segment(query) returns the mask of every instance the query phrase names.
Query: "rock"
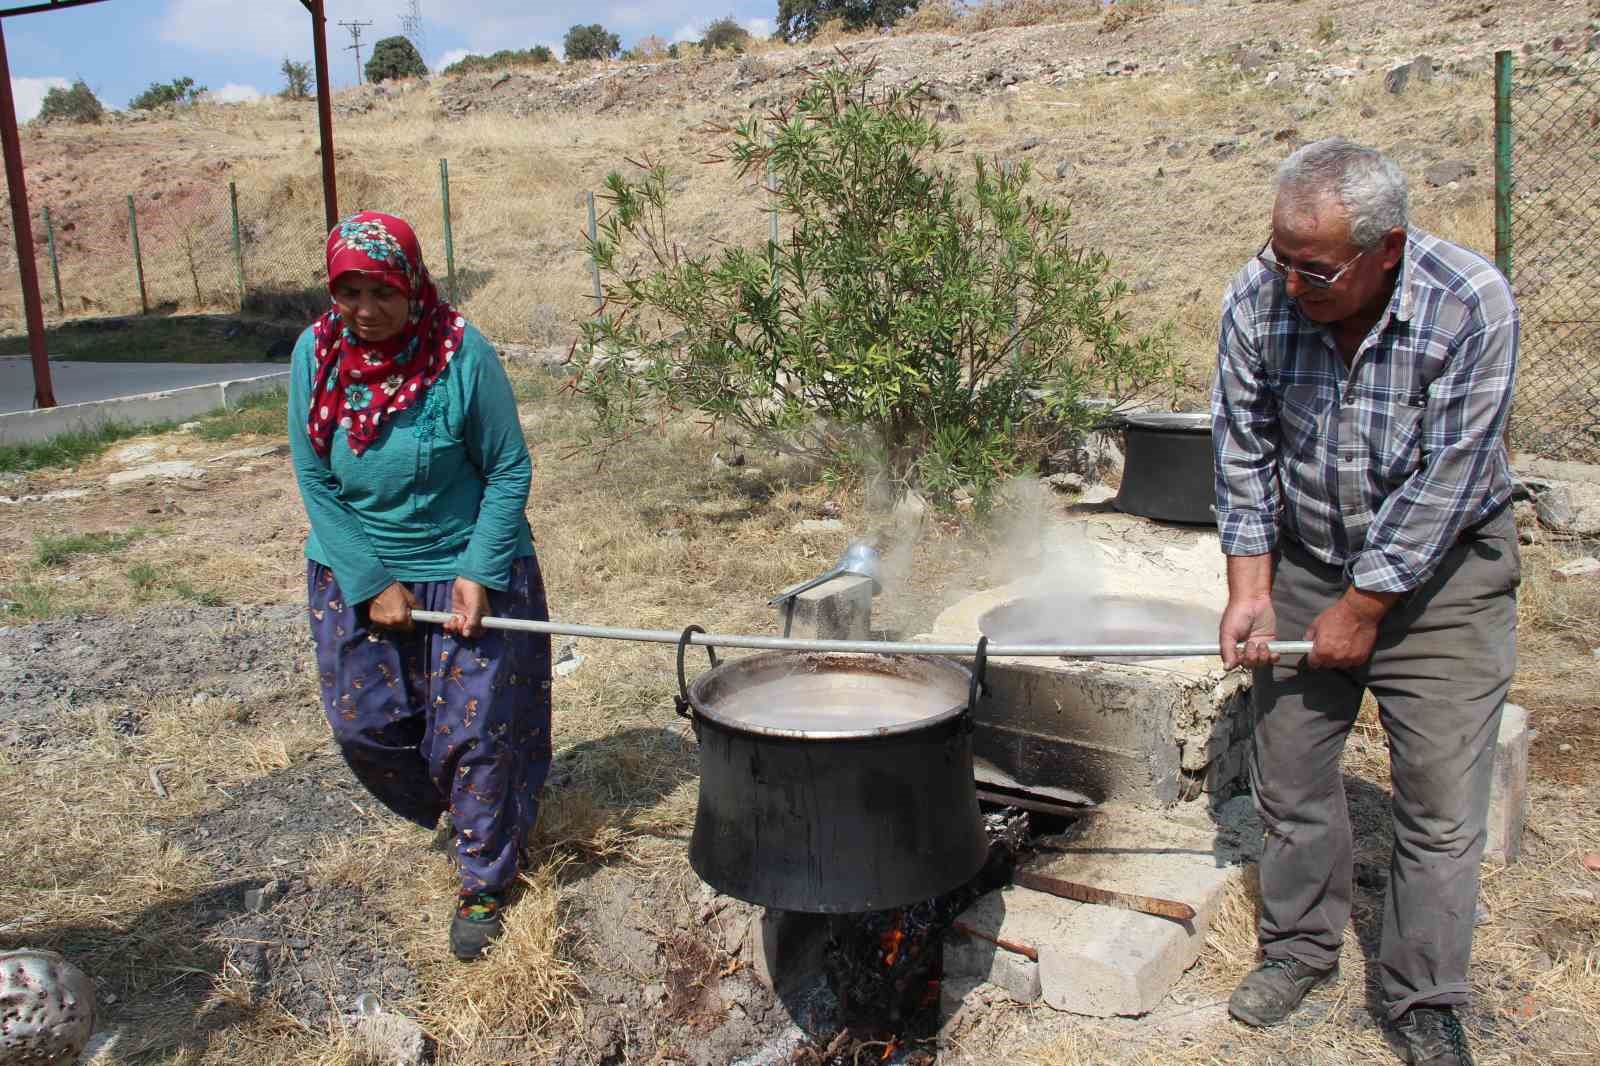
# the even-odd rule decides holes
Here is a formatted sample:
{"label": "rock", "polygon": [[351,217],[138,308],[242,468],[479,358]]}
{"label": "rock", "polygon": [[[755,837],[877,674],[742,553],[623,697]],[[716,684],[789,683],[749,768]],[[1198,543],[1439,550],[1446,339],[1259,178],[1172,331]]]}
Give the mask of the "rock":
{"label": "rock", "polygon": [[1248,73],[1253,73],[1261,69],[1267,61],[1263,54],[1255,50],[1245,50],[1235,54],[1234,62],[1240,69]]}
{"label": "rock", "polygon": [[1231,139],[1217,142],[1209,149],[1208,154],[1213,160],[1223,161],[1233,157],[1237,152],[1239,144],[1237,140]]}
{"label": "rock", "polygon": [[845,527],[843,522],[838,519],[806,519],[795,525],[792,530],[793,533],[802,534],[843,531]]}
{"label": "rock", "polygon": [[1050,475],[1044,479],[1045,483],[1057,491],[1063,492],[1082,493],[1088,485],[1082,475],[1076,473],[1066,472]]}
{"label": "rock", "polygon": [[894,506],[891,517],[893,525],[900,539],[914,543],[920,533],[928,511],[928,504],[920,495],[913,491],[909,491]]}
{"label": "rock", "polygon": [[1477,167],[1471,163],[1460,160],[1451,160],[1434,164],[1424,170],[1424,179],[1429,186],[1441,187],[1477,174]]}
{"label": "rock", "polygon": [[288,452],[288,444],[274,444],[233,450],[207,460],[208,463],[217,463],[232,460],[248,460],[284,454]]}
{"label": "rock", "polygon": [[1072,162],[1063,160],[1056,165],[1055,172],[1056,179],[1065,179],[1072,176],[1075,168]]}
{"label": "rock", "polygon": [[1600,576],[1600,560],[1593,557],[1584,557],[1569,561],[1554,568],[1552,572],[1553,578],[1558,581],[1569,581]]}
{"label": "rock", "polygon": [[1027,152],[1039,146],[1043,143],[1042,138],[1035,136],[1031,136],[1024,139],[1019,145],[1018,151]]}
{"label": "rock", "polygon": [[1600,852],[1591,852],[1583,856],[1582,864],[1587,871],[1600,873]]}
{"label": "rock", "polygon": [[93,1031],[95,1008],[94,986],[88,977],[61,955],[45,950],[22,949],[0,953],[0,1063],[43,1066],[68,1065],[77,1062]]}
{"label": "rock", "polygon": [[156,454],[159,446],[155,443],[138,443],[123,446],[112,451],[109,458],[120,465],[127,466],[143,462]]}
{"label": "rock", "polygon": [[387,1010],[375,994],[365,993],[357,998],[355,1012],[348,1016],[352,1041],[366,1058],[381,1066],[421,1066],[431,1058],[430,1041],[420,1025],[404,1015]]}
{"label": "rock", "polygon": [[80,498],[88,495],[89,491],[85,489],[66,489],[48,492],[43,494],[14,496],[0,496],[0,504],[21,504],[39,502],[54,502],[64,500]]}
{"label": "rock", "polygon": [[1187,154],[1189,146],[1185,141],[1174,141],[1167,145],[1166,151],[1169,158],[1181,158]]}
{"label": "rock", "polygon": [[198,421],[182,422],[178,428],[180,432],[193,432],[200,428],[202,423]]}
{"label": "rock", "polygon": [[107,480],[108,485],[114,486],[148,480],[171,479],[195,480],[205,477],[205,471],[191,461],[173,460],[149,464],[117,472],[110,475]]}
{"label": "rock", "polygon": [[1573,749],[1571,744],[1567,743],[1558,744],[1558,752],[1564,754],[1570,753]]}

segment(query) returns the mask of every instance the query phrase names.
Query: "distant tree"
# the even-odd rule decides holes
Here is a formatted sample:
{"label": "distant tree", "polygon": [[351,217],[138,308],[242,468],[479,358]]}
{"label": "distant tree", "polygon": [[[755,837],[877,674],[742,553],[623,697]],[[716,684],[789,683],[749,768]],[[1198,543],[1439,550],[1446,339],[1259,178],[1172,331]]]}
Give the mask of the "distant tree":
{"label": "distant tree", "polygon": [[42,123],[54,122],[97,123],[103,116],[104,108],[93,92],[82,79],[78,79],[68,88],[51,87],[46,93],[37,120]]}
{"label": "distant tree", "polygon": [[181,77],[167,83],[153,83],[130,101],[130,108],[136,110],[155,110],[163,107],[191,105],[207,90],[205,86],[197,86],[193,79],[188,77]]}
{"label": "distant tree", "polygon": [[554,61],[554,54],[547,46],[538,45],[526,50],[504,49],[489,55],[470,54],[444,68],[441,73],[447,76],[469,73],[474,71],[499,70],[512,67],[535,66],[546,64]]}
{"label": "distant tree", "polygon": [[309,64],[302,62],[295,62],[285,57],[280,69],[285,79],[285,87],[281,94],[286,98],[297,100],[308,98],[311,73]]}
{"label": "distant tree", "polygon": [[708,26],[701,40],[701,48],[706,52],[727,49],[742,51],[748,44],[751,34],[730,14],[714,21]]}
{"label": "distant tree", "polygon": [[621,51],[620,39],[617,34],[608,32],[601,24],[575,25],[569,29],[563,41],[565,57],[569,60],[615,58]]}
{"label": "distant tree", "polygon": [[413,43],[405,36],[392,36],[378,40],[365,66],[366,81],[374,83],[406,77],[425,77],[428,73],[428,69]]}
{"label": "distant tree", "polygon": [[669,45],[664,39],[656,35],[649,35],[636,42],[634,46],[623,53],[624,58],[633,61],[655,61],[664,58],[668,55]]}
{"label": "distant tree", "polygon": [[807,41],[813,38],[824,21],[839,18],[848,29],[887,28],[917,8],[920,0],[779,0],[777,34],[788,42]]}

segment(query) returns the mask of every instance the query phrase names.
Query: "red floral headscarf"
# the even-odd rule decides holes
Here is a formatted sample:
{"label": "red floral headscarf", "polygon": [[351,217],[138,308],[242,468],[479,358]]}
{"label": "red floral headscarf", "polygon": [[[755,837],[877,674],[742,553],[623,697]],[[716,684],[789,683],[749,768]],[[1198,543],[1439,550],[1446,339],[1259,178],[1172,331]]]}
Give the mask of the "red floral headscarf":
{"label": "red floral headscarf", "polygon": [[374,345],[361,341],[345,323],[336,305],[313,325],[316,348],[316,372],[308,421],[309,438],[318,455],[328,455],[337,428],[345,428],[350,449],[358,456],[377,439],[383,421],[420,401],[429,386],[441,376],[462,343],[466,321],[441,299],[422,261],[419,242],[410,226],[398,217],[376,212],[361,212],[345,219],[329,233],[326,250],[329,293],[342,275],[354,271],[407,294],[411,302],[407,324],[395,338]]}

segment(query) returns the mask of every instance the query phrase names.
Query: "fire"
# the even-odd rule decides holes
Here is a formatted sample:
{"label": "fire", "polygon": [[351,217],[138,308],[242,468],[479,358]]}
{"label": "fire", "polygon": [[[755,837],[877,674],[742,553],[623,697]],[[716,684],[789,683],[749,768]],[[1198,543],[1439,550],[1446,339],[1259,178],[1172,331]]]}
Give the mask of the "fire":
{"label": "fire", "polygon": [[888,1042],[880,1058],[879,1062],[887,1062],[898,1051],[900,1044],[898,1038],[891,1038]]}
{"label": "fire", "polygon": [[884,968],[893,967],[898,959],[905,939],[905,933],[902,925],[898,921],[894,928],[880,935],[879,939]]}

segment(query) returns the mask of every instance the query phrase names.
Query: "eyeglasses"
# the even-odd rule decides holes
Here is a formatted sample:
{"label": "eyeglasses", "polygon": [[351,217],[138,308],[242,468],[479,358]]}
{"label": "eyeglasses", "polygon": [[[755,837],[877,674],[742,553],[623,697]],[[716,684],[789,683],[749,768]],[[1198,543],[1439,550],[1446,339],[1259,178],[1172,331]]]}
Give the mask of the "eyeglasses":
{"label": "eyeglasses", "polygon": [[1364,249],[1336,269],[1330,277],[1292,265],[1286,265],[1270,254],[1271,235],[1256,254],[1256,258],[1269,270],[1281,277],[1286,277],[1291,271],[1296,274],[1309,286],[1319,289],[1329,289],[1363,256],[1372,249]]}

